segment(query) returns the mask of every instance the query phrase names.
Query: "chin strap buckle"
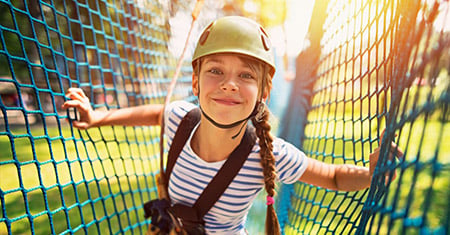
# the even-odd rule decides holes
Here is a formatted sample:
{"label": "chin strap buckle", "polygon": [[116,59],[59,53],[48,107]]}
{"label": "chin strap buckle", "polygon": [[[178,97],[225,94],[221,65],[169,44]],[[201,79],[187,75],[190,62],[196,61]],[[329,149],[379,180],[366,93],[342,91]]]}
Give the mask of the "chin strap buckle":
{"label": "chin strap buckle", "polygon": [[260,102],[257,107],[257,112],[255,116],[255,120],[258,122],[264,121],[263,120],[264,116],[265,106],[264,102]]}

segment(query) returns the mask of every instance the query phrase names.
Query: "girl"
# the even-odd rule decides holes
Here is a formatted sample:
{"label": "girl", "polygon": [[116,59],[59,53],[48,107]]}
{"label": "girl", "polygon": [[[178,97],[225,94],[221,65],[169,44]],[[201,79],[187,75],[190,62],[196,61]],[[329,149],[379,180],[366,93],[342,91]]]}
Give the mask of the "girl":
{"label": "girl", "polygon": [[[169,195],[172,203],[180,203],[191,207],[231,153],[240,143],[249,120],[253,123],[258,139],[246,161],[227,189],[204,217],[206,233],[223,234],[247,234],[244,225],[248,211],[258,192],[265,187],[267,198],[266,233],[271,234],[279,234],[279,226],[273,206],[276,180],[289,184],[299,181],[329,189],[349,191],[360,190],[369,187],[374,170],[378,160],[379,150],[371,154],[369,168],[345,164],[339,165],[328,164],[309,158],[297,148],[281,139],[273,137],[270,132],[269,113],[264,103],[271,89],[271,80],[275,72],[274,60],[269,39],[263,28],[254,21],[241,17],[231,16],[218,19],[209,25],[203,32],[197,44],[192,61],[193,70],[192,81],[193,92],[198,98],[202,118],[192,132],[172,171],[169,181]],[[188,112],[197,106],[184,101],[176,101],[164,108],[163,105],[149,105],[105,111],[94,111],[91,107],[89,100],[80,88],[70,88],[66,96],[71,99],[63,104],[63,108],[77,107],[81,120],[72,122],[74,126],[81,129],[105,125],[160,125],[164,111],[165,132],[168,137],[169,147],[181,120]]]}

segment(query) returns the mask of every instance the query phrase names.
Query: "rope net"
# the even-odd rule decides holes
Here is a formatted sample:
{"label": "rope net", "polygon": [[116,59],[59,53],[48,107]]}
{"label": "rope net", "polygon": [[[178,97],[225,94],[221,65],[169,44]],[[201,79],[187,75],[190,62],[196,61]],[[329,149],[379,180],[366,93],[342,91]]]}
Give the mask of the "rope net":
{"label": "rope net", "polygon": [[[30,232],[37,234],[84,233],[95,234],[112,233],[145,233],[149,222],[144,220],[143,203],[158,197],[153,176],[159,172],[159,127],[102,127],[81,131],[74,128],[65,119],[70,116],[73,120],[77,114],[72,110],[66,111],[61,109],[62,104],[67,98],[63,95],[69,87],[80,87],[85,91],[95,109],[108,109],[163,102],[167,92],[167,88],[174,73],[177,61],[168,50],[170,31],[166,6],[154,1],[83,1],[68,0],[64,1],[0,1],[0,75],[0,149],[0,201],[1,207],[0,234],[16,234]],[[190,66],[183,66],[178,84],[174,91],[174,99],[192,98],[186,86],[190,87]]]}
{"label": "rope net", "polygon": [[[167,16],[175,4],[159,4],[164,1],[0,1],[0,150],[0,234],[13,234],[29,232],[36,234],[75,233],[144,233],[149,222],[143,219],[143,203],[157,197],[154,176],[159,170],[159,129],[155,127],[102,127],[81,131],[73,128],[65,119],[76,118],[76,112],[60,110],[68,87],[80,87],[85,91],[95,109],[108,109],[164,102],[171,79],[175,73],[177,61],[168,50],[171,31]],[[333,1],[321,13],[328,13],[323,23],[310,29],[310,47],[304,50],[297,61],[297,77],[285,116],[280,126],[281,135],[304,150],[309,156],[327,162],[367,165],[370,152],[381,146],[381,159],[370,189],[352,193],[331,191],[303,184],[283,185],[279,194],[278,213],[284,234],[361,233],[449,233],[449,147],[445,143],[450,142],[449,111],[449,34],[434,23],[443,17],[448,20],[448,1]],[[174,93],[174,99],[194,100],[190,90],[190,66],[183,66]],[[405,153],[405,158],[390,163],[387,158],[388,143],[394,140]],[[390,169],[397,169],[397,177],[387,185],[380,179]],[[327,28],[317,40],[311,32]],[[379,144],[381,132],[386,127],[385,139]],[[321,17],[313,17],[315,24]]]}
{"label": "rope net", "polygon": [[[297,74],[286,116],[283,120],[282,136],[295,143],[313,158],[332,163],[348,163],[363,166],[369,166],[369,154],[380,146],[380,160],[375,171],[370,189],[354,192],[338,192],[300,183],[290,186],[283,186],[280,193],[281,201],[278,212],[285,234],[449,234],[450,162],[450,124],[449,120],[450,84],[450,34],[447,27],[450,19],[448,1],[329,1],[317,1],[309,33],[310,45],[297,57]],[[388,153],[395,150],[388,145],[394,140],[404,153],[404,158],[393,161],[388,158]],[[389,184],[384,181],[385,174],[392,180]],[[386,129],[383,141],[380,133]],[[395,180],[391,170],[397,170]],[[303,121],[298,118],[306,115]],[[299,127],[292,131],[293,126]]]}

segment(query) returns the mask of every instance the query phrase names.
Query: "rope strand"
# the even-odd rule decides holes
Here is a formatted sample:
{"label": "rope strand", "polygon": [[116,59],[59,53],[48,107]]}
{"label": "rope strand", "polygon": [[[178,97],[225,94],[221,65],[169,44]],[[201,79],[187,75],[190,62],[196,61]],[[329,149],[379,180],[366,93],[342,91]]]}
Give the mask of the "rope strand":
{"label": "rope strand", "polygon": [[[181,67],[183,63],[185,54],[187,50],[189,40],[199,13],[203,5],[204,1],[202,0],[197,0],[196,4],[192,13],[193,20],[192,20],[188,34],[185,43],[183,50],[178,61],[175,73],[172,79],[168,89],[167,95],[165,98],[163,109],[163,113],[161,116],[160,125],[161,123],[160,132],[160,140],[159,144],[160,150],[160,170],[161,174],[164,174],[164,131],[165,127],[164,120],[164,113],[165,109],[169,103],[175,86],[179,75],[181,70]],[[164,177],[159,177],[162,184],[168,183],[163,181]],[[167,191],[164,195],[168,196]]]}

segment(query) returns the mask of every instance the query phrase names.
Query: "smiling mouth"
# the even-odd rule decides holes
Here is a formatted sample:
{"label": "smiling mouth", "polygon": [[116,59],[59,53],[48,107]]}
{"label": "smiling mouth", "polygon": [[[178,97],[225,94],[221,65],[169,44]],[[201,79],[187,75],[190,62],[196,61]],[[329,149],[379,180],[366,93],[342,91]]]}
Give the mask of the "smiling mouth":
{"label": "smiling mouth", "polygon": [[227,105],[237,105],[241,103],[239,102],[234,100],[222,99],[213,99],[215,102],[220,104]]}

